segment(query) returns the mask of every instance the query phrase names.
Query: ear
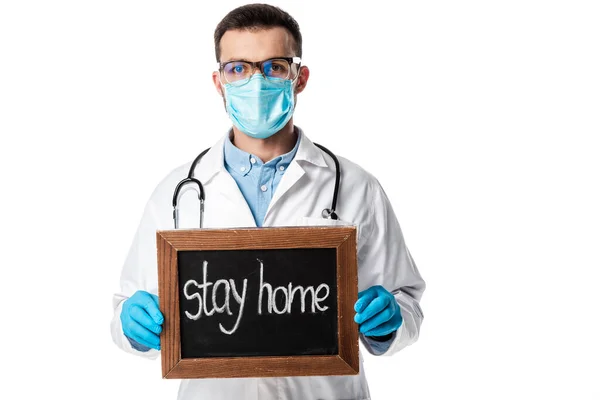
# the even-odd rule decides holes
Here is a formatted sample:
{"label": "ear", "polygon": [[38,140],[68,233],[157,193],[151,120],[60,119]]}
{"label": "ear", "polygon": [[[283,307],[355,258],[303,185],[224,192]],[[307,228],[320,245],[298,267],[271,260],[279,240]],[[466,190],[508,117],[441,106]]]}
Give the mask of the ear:
{"label": "ear", "polygon": [[212,74],[212,79],[214,84],[217,91],[220,95],[222,97],[224,97],[223,88],[220,79],[220,74],[218,71],[214,71]]}
{"label": "ear", "polygon": [[296,82],[296,86],[295,93],[297,94],[302,92],[306,86],[310,73],[309,69],[305,66],[301,66],[300,68],[299,75]]}

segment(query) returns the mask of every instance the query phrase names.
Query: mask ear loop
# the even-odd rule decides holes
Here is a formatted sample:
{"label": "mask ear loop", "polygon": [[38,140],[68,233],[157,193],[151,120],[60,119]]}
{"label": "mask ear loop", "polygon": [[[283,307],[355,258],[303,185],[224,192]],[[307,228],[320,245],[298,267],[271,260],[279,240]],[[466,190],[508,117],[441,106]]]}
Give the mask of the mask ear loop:
{"label": "mask ear loop", "polygon": [[[296,91],[296,88],[294,86],[298,80],[298,79],[300,76],[301,63],[298,66],[298,72],[296,76],[292,81],[291,79],[292,83],[293,97],[294,97],[297,95],[295,91]],[[293,111],[295,111],[296,103],[295,98],[293,98]]]}
{"label": "mask ear loop", "polygon": [[220,63],[217,63],[217,70],[216,72],[218,73],[219,81],[221,85],[221,94],[224,99],[225,97],[225,82],[224,84],[221,78],[222,73],[221,71],[221,67]]}
{"label": "mask ear loop", "polygon": [[294,85],[297,81],[300,76],[300,71],[302,66],[300,62],[298,65],[298,71],[297,75],[292,81],[292,85]]}

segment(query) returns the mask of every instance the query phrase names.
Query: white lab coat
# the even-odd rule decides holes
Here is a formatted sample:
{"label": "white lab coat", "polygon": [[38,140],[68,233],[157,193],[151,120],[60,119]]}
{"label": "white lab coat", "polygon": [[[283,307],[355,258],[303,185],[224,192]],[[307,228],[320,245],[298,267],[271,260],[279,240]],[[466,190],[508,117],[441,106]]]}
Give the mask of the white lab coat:
{"label": "white lab coat", "polygon": [[[403,323],[389,348],[383,355],[391,355],[417,340],[423,316],[418,303],[425,288],[425,283],[419,273],[405,244],[401,229],[386,195],[376,178],[353,162],[339,156],[341,179],[337,208],[339,221],[321,218],[323,208],[330,208],[335,180],[335,167],[332,159],[315,146],[301,130],[296,126],[301,141],[295,157],[282,177],[266,213],[263,226],[355,224],[358,229],[358,290],[362,291],[373,285],[381,285],[393,293],[401,309]],[[352,376],[336,376],[182,380],[178,396],[181,400],[202,399],[289,400],[293,399],[352,400],[371,399],[360,355],[360,374]],[[123,301],[140,289],[157,294],[156,230],[173,229],[172,208],[172,196],[177,183],[188,174],[191,162],[173,170],[159,183],[148,202],[122,271],[120,293],[114,295],[114,315],[111,325],[112,339],[122,350],[144,357],[156,358],[160,353],[153,349],[147,352],[134,350],[121,330],[120,315]],[[205,155],[195,170],[195,176],[203,183],[206,195],[204,224],[205,228],[256,227],[255,221],[247,204],[235,181],[225,169],[223,162],[224,135]],[[182,196],[180,203],[180,228],[198,227],[198,197],[192,190]],[[360,334],[360,339],[368,352],[375,353],[364,336]]]}

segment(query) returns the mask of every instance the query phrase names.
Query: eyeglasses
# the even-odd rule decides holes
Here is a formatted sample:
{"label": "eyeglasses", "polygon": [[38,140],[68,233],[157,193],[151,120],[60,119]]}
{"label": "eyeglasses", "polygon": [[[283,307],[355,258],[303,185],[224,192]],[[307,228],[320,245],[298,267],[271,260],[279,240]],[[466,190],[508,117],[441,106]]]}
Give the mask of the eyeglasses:
{"label": "eyeglasses", "polygon": [[287,79],[294,80],[298,75],[301,59],[300,57],[279,57],[258,62],[238,61],[232,61],[224,63],[218,63],[218,68],[221,73],[227,82],[236,85],[242,85],[248,82],[253,75],[255,70],[258,68],[266,79]]}

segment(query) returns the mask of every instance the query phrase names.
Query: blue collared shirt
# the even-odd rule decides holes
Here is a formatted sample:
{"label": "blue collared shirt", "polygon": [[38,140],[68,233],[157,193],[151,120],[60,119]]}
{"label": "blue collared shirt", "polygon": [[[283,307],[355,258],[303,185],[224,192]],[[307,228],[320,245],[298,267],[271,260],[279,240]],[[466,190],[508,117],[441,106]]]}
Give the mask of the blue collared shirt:
{"label": "blue collared shirt", "polygon": [[235,180],[247,203],[255,220],[257,227],[262,227],[265,215],[274,193],[285,172],[293,159],[299,146],[301,133],[298,133],[298,139],[293,149],[288,153],[278,156],[267,162],[263,163],[260,158],[252,154],[246,152],[233,145],[229,136],[225,141],[224,146],[224,160],[225,168]]}

